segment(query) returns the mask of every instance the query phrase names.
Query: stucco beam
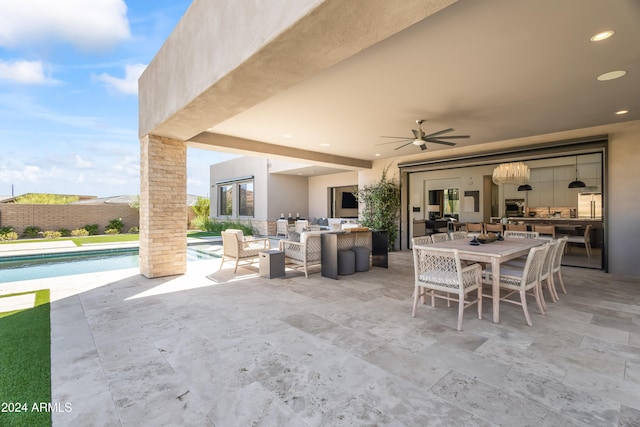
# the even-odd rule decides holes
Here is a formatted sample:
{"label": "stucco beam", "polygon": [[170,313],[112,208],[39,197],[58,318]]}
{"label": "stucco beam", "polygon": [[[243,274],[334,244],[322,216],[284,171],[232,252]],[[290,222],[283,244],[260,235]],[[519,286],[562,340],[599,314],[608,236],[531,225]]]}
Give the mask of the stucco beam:
{"label": "stucco beam", "polygon": [[[458,0],[313,0],[285,2],[276,7],[269,1],[250,1],[216,2],[214,7],[209,0],[195,0],[170,37],[140,78],[139,85],[140,118],[139,135],[153,134],[180,140],[187,140],[200,133],[283,91],[445,8]],[[244,21],[237,23],[240,16]]]}
{"label": "stucco beam", "polygon": [[292,159],[306,161],[313,164],[354,169],[371,169],[372,165],[372,161],[346,157],[277,145],[241,138],[209,132],[203,132],[187,141],[188,145],[192,147],[214,149],[218,151],[231,151],[254,156],[258,153],[270,157],[274,157],[283,158],[288,160]]}

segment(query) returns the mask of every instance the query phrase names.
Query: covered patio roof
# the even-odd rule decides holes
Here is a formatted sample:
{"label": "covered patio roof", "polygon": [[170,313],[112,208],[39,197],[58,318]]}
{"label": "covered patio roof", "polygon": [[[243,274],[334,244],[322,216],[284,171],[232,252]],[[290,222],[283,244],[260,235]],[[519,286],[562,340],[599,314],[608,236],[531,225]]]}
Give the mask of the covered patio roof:
{"label": "covered patio roof", "polygon": [[[461,156],[491,150],[607,134],[611,149],[608,155],[608,193],[617,211],[609,211],[607,218],[613,271],[640,275],[632,254],[618,243],[638,221],[624,214],[633,210],[632,196],[640,196],[640,189],[630,184],[639,175],[632,165],[640,163],[640,155],[634,142],[640,134],[640,59],[635,48],[640,35],[640,5],[634,0],[607,2],[517,0],[508,2],[420,0],[366,1],[317,0],[293,1],[278,9],[269,3],[239,1],[220,3],[195,0],[139,81],[140,105],[139,135],[143,141],[143,176],[154,173],[153,158],[167,158],[164,148],[189,146],[245,154],[287,158],[329,169],[358,170],[360,184],[375,179],[384,165],[405,160]],[[471,138],[456,140],[456,147],[428,143],[426,152],[411,143],[404,147],[384,135],[411,138],[418,119],[426,119],[423,128],[427,134],[450,128]],[[152,176],[143,182],[141,206],[159,206],[167,188],[145,201],[144,194],[154,188]],[[159,177],[176,176],[170,192],[179,190],[184,171],[165,169],[157,174],[160,184],[168,181]],[[605,30],[615,31],[612,37],[595,43],[589,38]],[[622,71],[622,78],[600,81],[597,77],[612,71]],[[143,214],[141,236],[147,241]],[[640,240],[640,230],[636,230],[633,239]],[[176,160],[179,150],[167,157]],[[182,267],[167,271],[182,272]]]}

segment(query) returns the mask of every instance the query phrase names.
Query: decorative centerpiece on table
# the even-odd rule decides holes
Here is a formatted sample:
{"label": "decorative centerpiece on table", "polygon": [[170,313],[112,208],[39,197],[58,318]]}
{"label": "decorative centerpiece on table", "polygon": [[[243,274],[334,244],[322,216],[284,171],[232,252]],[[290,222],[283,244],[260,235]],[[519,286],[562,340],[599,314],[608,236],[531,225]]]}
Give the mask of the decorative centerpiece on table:
{"label": "decorative centerpiece on table", "polygon": [[478,242],[483,243],[490,243],[495,241],[498,240],[498,235],[490,232],[489,233],[483,234],[478,235],[476,239],[477,239]]}

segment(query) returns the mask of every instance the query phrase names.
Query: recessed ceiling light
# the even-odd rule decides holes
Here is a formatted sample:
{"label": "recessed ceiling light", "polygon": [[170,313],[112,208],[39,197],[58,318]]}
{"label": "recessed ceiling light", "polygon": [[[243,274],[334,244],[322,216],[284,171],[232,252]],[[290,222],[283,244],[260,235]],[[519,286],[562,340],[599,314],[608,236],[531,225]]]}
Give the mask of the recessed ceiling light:
{"label": "recessed ceiling light", "polygon": [[601,41],[611,37],[611,36],[616,32],[612,30],[608,30],[596,34],[591,37],[590,40],[594,42]]}
{"label": "recessed ceiling light", "polygon": [[622,77],[627,74],[627,72],[623,70],[615,70],[617,71],[613,71],[605,73],[597,77],[597,80],[602,81],[606,81],[616,79]]}
{"label": "recessed ceiling light", "polygon": [[376,153],[375,156],[378,157],[382,155],[380,153]]}
{"label": "recessed ceiling light", "polygon": [[328,147],[331,145],[328,143],[321,143],[320,146],[324,147]]}
{"label": "recessed ceiling light", "polygon": [[290,138],[293,136],[290,134],[286,134],[282,136],[285,138]]}
{"label": "recessed ceiling light", "polygon": [[627,114],[628,112],[628,110],[621,110],[619,111],[618,111],[614,114],[620,115]]}

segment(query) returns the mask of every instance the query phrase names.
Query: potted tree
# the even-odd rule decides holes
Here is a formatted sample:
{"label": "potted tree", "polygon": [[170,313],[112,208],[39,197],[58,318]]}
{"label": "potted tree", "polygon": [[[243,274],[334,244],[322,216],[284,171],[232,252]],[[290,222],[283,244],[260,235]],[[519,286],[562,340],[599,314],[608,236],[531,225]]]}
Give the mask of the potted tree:
{"label": "potted tree", "polygon": [[382,230],[387,231],[389,251],[395,250],[395,242],[398,236],[399,223],[401,199],[400,196],[400,186],[393,180],[387,178],[387,173],[390,165],[383,169],[380,181],[370,186],[363,186],[357,193],[358,201],[364,205],[361,214],[361,221],[362,225],[376,230]]}

